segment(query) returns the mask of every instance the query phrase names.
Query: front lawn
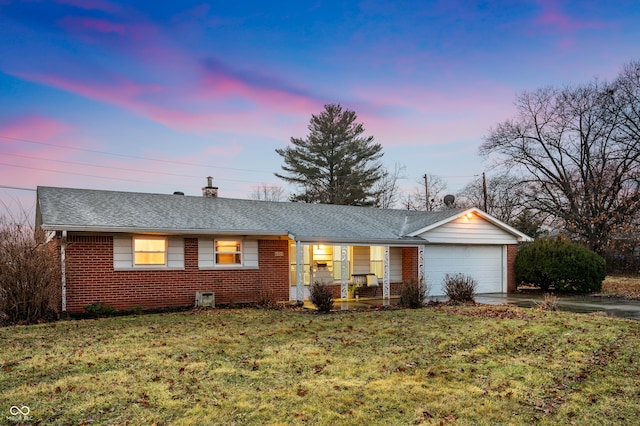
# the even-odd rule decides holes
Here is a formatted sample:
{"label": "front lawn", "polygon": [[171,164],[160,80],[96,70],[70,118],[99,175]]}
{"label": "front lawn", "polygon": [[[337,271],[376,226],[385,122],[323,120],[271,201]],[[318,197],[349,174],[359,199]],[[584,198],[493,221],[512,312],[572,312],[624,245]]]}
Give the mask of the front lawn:
{"label": "front lawn", "polygon": [[0,406],[3,421],[16,422],[19,415],[11,417],[10,407],[29,407],[31,424],[239,424],[493,424],[631,424],[640,417],[640,323],[595,316],[504,307],[443,307],[414,310],[343,312],[320,315],[307,311],[287,310],[227,309],[61,322],[31,326],[15,326],[0,329]]}

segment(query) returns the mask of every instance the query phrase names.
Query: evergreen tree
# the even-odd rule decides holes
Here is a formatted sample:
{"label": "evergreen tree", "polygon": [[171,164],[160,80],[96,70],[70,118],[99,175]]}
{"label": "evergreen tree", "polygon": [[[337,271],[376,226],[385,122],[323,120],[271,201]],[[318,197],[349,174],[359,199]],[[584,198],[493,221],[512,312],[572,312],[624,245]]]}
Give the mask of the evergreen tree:
{"label": "evergreen tree", "polygon": [[320,114],[312,116],[308,128],[310,132],[306,138],[291,138],[291,146],[275,151],[285,159],[282,168],[286,174],[275,173],[277,177],[302,188],[302,192],[291,196],[291,200],[315,203],[350,205],[374,205],[376,200],[375,185],[382,177],[384,171],[379,160],[383,154],[381,145],[373,142],[373,136],[363,136],[364,129],[362,124],[356,122],[358,114],[348,109],[344,109],[338,104],[328,104]]}

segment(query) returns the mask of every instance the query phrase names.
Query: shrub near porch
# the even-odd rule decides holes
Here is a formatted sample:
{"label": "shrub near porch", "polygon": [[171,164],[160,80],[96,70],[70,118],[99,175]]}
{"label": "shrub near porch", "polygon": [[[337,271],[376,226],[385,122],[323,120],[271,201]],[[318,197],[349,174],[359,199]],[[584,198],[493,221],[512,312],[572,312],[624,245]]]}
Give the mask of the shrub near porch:
{"label": "shrub near porch", "polygon": [[457,424],[592,424],[607,421],[620,424],[633,423],[640,414],[640,368],[636,362],[640,347],[640,323],[567,313],[553,313],[507,307],[446,307],[411,310],[370,311],[316,315],[306,311],[218,310],[62,322],[0,329],[2,374],[0,378],[0,407],[28,405],[34,422],[44,424],[305,424],[410,424],[450,422]]}

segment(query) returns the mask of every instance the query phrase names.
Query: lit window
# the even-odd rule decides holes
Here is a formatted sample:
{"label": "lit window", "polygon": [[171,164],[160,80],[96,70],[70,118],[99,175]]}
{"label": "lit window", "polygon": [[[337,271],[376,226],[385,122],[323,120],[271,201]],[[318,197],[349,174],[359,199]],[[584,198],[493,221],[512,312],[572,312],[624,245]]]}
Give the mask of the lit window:
{"label": "lit window", "polygon": [[147,237],[143,238],[134,238],[134,265],[166,265],[167,240],[164,238],[150,238]]}
{"label": "lit window", "polygon": [[218,265],[241,265],[241,242],[234,240],[215,240],[215,263]]}
{"label": "lit window", "polygon": [[370,272],[375,274],[378,277],[384,277],[384,261],[383,263],[384,255],[384,247],[380,246],[370,246]]}

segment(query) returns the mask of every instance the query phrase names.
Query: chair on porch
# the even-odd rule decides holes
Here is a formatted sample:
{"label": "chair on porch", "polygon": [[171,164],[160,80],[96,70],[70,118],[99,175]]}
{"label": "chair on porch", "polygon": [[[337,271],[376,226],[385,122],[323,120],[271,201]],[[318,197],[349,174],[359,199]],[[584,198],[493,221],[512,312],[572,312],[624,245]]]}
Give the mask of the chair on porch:
{"label": "chair on porch", "polygon": [[378,287],[379,287],[379,284],[377,276],[373,274],[370,274],[366,276],[366,283],[367,287],[374,287],[374,296],[376,296]]}

